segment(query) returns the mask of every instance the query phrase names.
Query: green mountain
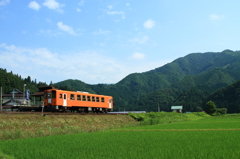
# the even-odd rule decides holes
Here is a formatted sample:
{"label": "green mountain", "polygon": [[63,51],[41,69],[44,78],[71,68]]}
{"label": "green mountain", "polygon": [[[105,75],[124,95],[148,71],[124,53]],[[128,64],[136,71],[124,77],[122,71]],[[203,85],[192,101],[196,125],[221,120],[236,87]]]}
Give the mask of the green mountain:
{"label": "green mountain", "polygon": [[86,84],[78,80],[67,80],[53,84],[57,87],[64,86],[76,90],[88,91],[93,93],[109,95],[113,96],[115,101],[115,109],[120,110],[124,109],[129,110],[136,110],[157,111],[159,105],[161,110],[170,111],[170,106],[174,104],[185,104],[184,111],[192,111],[201,110],[203,107],[203,102],[206,97],[215,91],[230,84],[240,79],[239,71],[240,67],[240,51],[225,50],[225,51],[218,53],[214,53],[210,52],[206,53],[193,53],[175,60],[174,61],[163,66],[147,72],[130,74],[116,84],[108,85],[103,84],[91,85]]}

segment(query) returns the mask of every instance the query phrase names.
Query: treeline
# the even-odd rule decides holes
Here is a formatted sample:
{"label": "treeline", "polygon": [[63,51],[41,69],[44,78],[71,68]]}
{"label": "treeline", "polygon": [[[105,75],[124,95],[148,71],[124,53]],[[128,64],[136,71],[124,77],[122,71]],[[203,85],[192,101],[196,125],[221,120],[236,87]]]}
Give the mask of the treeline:
{"label": "treeline", "polygon": [[15,74],[13,74],[12,70],[11,72],[7,72],[7,70],[5,69],[0,68],[0,85],[2,88],[3,95],[4,94],[9,92],[15,88],[21,91],[23,91],[24,84],[26,84],[26,85],[25,89],[29,89],[31,94],[37,92],[39,86],[46,86],[48,85],[44,82],[37,82],[36,79],[34,80],[33,81],[29,75],[27,78],[22,78],[21,75]]}

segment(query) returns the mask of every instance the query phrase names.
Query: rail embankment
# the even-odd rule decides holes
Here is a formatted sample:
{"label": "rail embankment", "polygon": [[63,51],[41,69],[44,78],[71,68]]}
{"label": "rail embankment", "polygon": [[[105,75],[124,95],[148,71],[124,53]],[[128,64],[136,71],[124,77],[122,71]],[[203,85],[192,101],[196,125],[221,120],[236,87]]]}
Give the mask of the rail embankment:
{"label": "rail embankment", "polygon": [[0,127],[0,139],[3,140],[32,137],[49,136],[64,134],[69,134],[89,132],[104,131],[112,129],[134,126],[136,126],[140,123],[129,116],[125,115],[48,115],[44,116],[40,115],[24,114],[0,114],[0,120],[1,118]]}

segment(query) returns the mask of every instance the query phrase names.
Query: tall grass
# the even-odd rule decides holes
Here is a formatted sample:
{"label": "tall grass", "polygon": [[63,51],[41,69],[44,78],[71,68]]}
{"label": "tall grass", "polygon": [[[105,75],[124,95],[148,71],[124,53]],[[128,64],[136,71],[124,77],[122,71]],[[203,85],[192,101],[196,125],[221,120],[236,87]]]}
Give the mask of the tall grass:
{"label": "tall grass", "polygon": [[84,115],[85,116],[79,115],[69,115],[71,116],[59,115],[60,116],[52,115],[43,116],[37,115],[23,115],[19,114],[15,115],[6,115],[0,114],[0,120],[1,118],[0,127],[0,140],[8,140],[22,138],[33,137],[50,136],[64,134],[70,134],[88,132],[92,132],[109,130],[115,128],[127,127],[135,125],[138,125],[138,122],[128,116],[121,115],[117,116],[109,115],[104,116]]}

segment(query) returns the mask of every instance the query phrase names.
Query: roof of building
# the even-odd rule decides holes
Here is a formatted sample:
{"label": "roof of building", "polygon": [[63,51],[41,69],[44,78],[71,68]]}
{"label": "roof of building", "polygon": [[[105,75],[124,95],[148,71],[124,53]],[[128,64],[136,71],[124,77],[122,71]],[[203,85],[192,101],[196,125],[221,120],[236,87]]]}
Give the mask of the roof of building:
{"label": "roof of building", "polygon": [[43,96],[44,94],[44,92],[37,92],[33,94],[31,95],[33,96]]}
{"label": "roof of building", "polygon": [[44,95],[44,91],[48,89],[57,89],[53,86],[40,86],[42,87],[37,87],[39,88],[39,92],[35,92],[35,93],[31,95],[33,96],[43,96]]}
{"label": "roof of building", "polygon": [[52,86],[42,86],[38,87],[40,93],[41,92],[42,92],[48,89],[57,89],[55,87],[51,85]]}
{"label": "roof of building", "polygon": [[15,88],[13,90],[9,92],[2,95],[2,97],[9,97],[13,96],[13,92],[14,94],[14,96],[19,96],[17,97],[23,96],[23,93],[19,90]]}
{"label": "roof of building", "polygon": [[182,109],[184,107],[182,106],[171,106],[171,109]]}

